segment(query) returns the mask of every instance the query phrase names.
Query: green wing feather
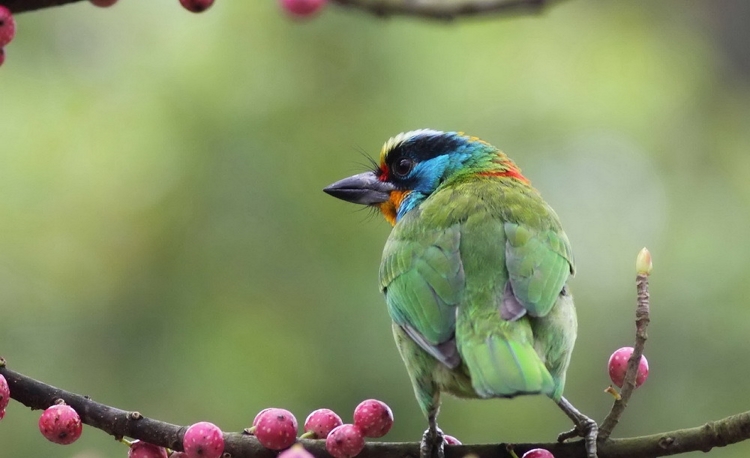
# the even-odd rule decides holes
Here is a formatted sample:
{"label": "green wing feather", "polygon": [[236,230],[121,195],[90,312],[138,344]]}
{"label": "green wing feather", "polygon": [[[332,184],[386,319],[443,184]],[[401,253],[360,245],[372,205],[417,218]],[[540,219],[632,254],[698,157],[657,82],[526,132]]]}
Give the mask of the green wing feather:
{"label": "green wing feather", "polygon": [[506,238],[506,264],[513,293],[516,299],[531,316],[544,316],[549,313],[573,269],[572,258],[569,242],[563,232],[550,229],[541,231],[528,228],[518,223],[506,222],[504,226]]}
{"label": "green wing feather", "polygon": [[391,237],[385,247],[380,275],[381,287],[385,294],[390,316],[395,323],[401,326],[425,350],[451,367],[455,367],[459,360],[452,341],[455,330],[455,308],[458,304],[464,287],[464,274],[459,256],[460,234],[459,227],[454,227],[420,232],[419,236],[407,233],[400,237]]}

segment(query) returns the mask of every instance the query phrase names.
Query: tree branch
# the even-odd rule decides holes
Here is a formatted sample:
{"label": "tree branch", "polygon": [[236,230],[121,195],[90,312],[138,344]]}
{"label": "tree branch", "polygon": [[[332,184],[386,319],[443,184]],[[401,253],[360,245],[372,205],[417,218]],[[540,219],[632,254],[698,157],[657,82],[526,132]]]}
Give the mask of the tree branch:
{"label": "tree branch", "polygon": [[[510,16],[517,15],[540,14],[545,7],[561,0],[468,0],[448,2],[449,3],[432,0],[330,0],[331,2],[342,6],[361,10],[382,17],[387,17],[396,15],[418,17],[429,19],[450,20],[460,17],[487,15],[505,15]],[[77,2],[82,0],[0,0],[0,3],[10,9],[14,14]]]}
{"label": "tree branch", "polygon": [[[7,379],[13,399],[33,409],[45,409],[61,398],[79,413],[84,424],[100,429],[116,438],[129,437],[176,450],[182,450],[182,438],[188,426],[180,426],[145,417],[136,412],[129,412],[99,403],[87,397],[66,391],[33,379],[5,367],[0,359],[0,373]],[[750,438],[750,412],[745,412],[698,427],[632,438],[606,440],[599,444],[599,458],[651,458],[695,451],[708,451],[712,448],[736,443]],[[262,447],[254,437],[238,432],[224,434],[226,451],[234,458],[274,458],[277,453]],[[358,458],[411,458],[419,456],[419,443],[403,443],[369,442]],[[446,458],[462,458],[471,453],[479,458],[510,458],[506,444],[481,444],[446,447]],[[519,456],[532,448],[544,448],[549,450],[558,458],[586,458],[582,441],[566,443],[535,443],[510,445]],[[299,440],[317,458],[331,458],[325,449],[324,440]]]}
{"label": "tree branch", "polygon": [[347,7],[355,8],[382,17],[397,15],[418,17],[430,19],[450,20],[465,16],[494,15],[504,14],[513,15],[538,14],[548,5],[561,0],[472,0],[456,1],[447,3],[427,0],[404,0],[400,1],[376,0],[330,0],[334,3]]}
{"label": "tree branch", "polygon": [[14,14],[23,12],[36,10],[51,7],[58,6],[79,1],[82,0],[0,0],[0,4],[4,5]]}

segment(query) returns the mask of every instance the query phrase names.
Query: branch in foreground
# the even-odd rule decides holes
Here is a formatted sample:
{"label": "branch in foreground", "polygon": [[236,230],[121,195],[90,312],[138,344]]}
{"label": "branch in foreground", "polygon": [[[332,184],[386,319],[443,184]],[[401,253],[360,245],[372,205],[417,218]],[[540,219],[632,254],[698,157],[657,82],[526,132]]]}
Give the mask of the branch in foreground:
{"label": "branch in foreground", "polygon": [[510,15],[539,14],[544,7],[552,3],[552,0],[469,0],[449,2],[404,0],[400,1],[374,0],[330,0],[334,3],[344,6],[359,9],[383,17],[397,15],[418,17],[430,19],[449,20],[466,16],[497,15],[501,14]]}
{"label": "branch in foreground", "polygon": [[[5,367],[0,359],[0,373],[7,379],[13,399],[33,409],[45,409],[61,398],[77,411],[85,424],[100,429],[116,438],[129,437],[176,450],[182,450],[182,438],[188,426],[180,426],[144,417],[138,413],[125,411],[96,402],[87,397],[62,390],[33,379]],[[746,412],[698,427],[633,438],[605,440],[599,444],[599,458],[649,458],[696,451],[704,451],[750,439],[750,412]],[[277,453],[263,447],[254,437],[239,433],[225,433],[225,451],[235,458],[274,458]],[[364,458],[410,458],[419,456],[419,443],[401,443],[369,442],[359,457]],[[506,444],[446,446],[446,458],[462,458],[472,453],[477,458],[510,458]],[[582,441],[569,443],[515,444],[511,448],[519,455],[532,448],[544,448],[549,450],[558,458],[586,458]],[[331,458],[325,449],[324,440],[299,440],[317,458]]]}
{"label": "branch in foreground", "polygon": [[[448,3],[431,0],[403,0],[399,1],[377,0],[329,0],[333,3],[348,7],[365,11],[378,16],[384,17],[396,15],[419,17],[430,19],[449,20],[461,17],[488,15],[518,15],[539,14],[546,6],[561,0],[465,0]],[[14,14],[73,3],[82,0],[3,0],[2,4],[8,8]]]}
{"label": "branch in foreground", "polygon": [[1,3],[9,9],[13,14],[18,13],[52,7],[75,2],[82,0],[2,0]]}

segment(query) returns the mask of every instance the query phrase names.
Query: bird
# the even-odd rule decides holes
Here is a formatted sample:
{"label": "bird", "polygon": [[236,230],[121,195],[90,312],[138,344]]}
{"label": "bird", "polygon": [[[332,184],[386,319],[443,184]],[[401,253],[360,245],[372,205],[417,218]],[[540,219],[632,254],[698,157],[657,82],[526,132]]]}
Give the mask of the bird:
{"label": "bird", "polygon": [[373,169],[338,181],[324,188],[324,192],[338,199],[375,208],[393,226],[384,248],[378,277],[392,323],[394,338],[410,379],[418,403],[429,424],[420,443],[421,458],[443,458],[443,434],[436,423],[443,392],[461,398],[487,399],[542,394],[552,399],[574,423],[574,430],[560,435],[560,440],[582,435],[588,458],[596,458],[597,424],[563,397],[566,375],[577,334],[577,319],[573,298],[566,282],[576,273],[571,247],[558,216],[507,155],[487,142],[464,133],[422,129],[397,134],[384,143]]}

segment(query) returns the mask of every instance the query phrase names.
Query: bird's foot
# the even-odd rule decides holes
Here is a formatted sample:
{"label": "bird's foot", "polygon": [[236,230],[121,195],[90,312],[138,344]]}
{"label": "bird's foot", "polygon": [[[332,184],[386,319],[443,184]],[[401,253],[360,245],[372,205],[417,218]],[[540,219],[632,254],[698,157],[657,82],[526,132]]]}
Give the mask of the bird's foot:
{"label": "bird's foot", "polygon": [[580,437],[584,438],[587,458],[597,458],[597,446],[598,426],[595,421],[587,417],[583,417],[578,425],[574,428],[572,430],[561,433],[558,437],[558,442],[562,442],[575,437]]}
{"label": "bird's foot", "polygon": [[420,445],[420,458],[444,458],[444,436],[442,432],[439,428],[427,429],[423,435]]}
{"label": "bird's foot", "polygon": [[575,424],[575,429],[561,433],[558,437],[558,442],[562,442],[575,437],[582,437],[584,440],[587,458],[597,458],[597,448],[598,426],[596,422],[583,414],[570,404],[564,397],[557,403],[561,408]]}

